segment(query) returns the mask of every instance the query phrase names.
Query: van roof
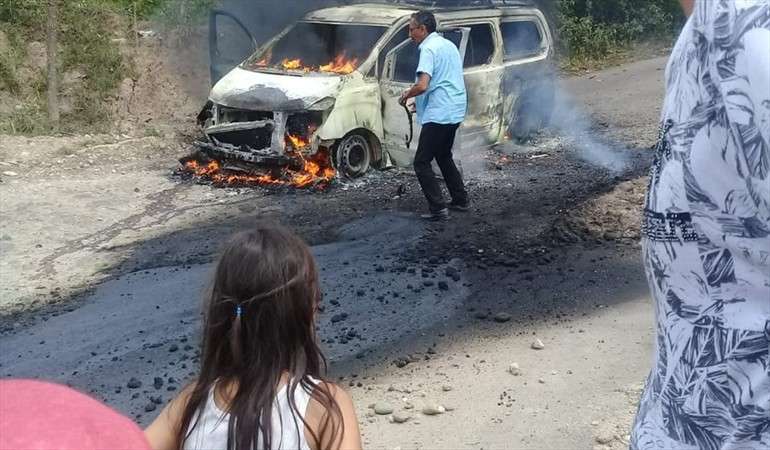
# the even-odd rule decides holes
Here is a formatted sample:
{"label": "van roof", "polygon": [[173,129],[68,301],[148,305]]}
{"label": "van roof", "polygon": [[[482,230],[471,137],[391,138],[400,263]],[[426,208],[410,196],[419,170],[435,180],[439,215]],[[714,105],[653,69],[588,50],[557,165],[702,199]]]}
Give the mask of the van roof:
{"label": "van roof", "polygon": [[386,3],[366,3],[325,8],[310,12],[303,20],[378,25],[390,25],[405,16],[410,15],[422,9],[430,10],[436,13],[437,19],[447,18],[454,11],[483,10],[510,10],[522,7],[529,7],[533,6],[532,2],[527,0],[480,0],[469,3],[469,0],[462,0],[455,2],[455,0],[436,1],[432,0],[411,0],[399,1],[390,0]]}

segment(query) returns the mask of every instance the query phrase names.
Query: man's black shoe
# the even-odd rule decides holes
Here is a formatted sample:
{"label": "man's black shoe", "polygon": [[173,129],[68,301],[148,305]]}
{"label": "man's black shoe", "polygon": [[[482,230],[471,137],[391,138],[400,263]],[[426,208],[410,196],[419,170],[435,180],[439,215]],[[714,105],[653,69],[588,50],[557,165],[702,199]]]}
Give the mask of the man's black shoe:
{"label": "man's black shoe", "polygon": [[464,204],[462,204],[451,202],[448,206],[449,209],[456,211],[464,212],[468,212],[470,208],[468,203]]}
{"label": "man's black shoe", "polygon": [[449,209],[445,208],[438,211],[426,214],[422,214],[420,217],[425,220],[432,221],[443,221],[449,219]]}

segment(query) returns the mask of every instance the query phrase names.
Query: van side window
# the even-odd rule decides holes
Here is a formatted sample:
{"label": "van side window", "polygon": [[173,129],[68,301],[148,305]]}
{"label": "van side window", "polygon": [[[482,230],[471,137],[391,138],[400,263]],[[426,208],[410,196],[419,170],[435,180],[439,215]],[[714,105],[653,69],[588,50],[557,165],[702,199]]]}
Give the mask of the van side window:
{"label": "van side window", "polygon": [[441,33],[442,37],[443,37],[451,42],[459,49],[461,44],[462,37],[462,33],[458,32],[460,31],[454,31],[456,32],[451,31],[447,32],[446,31]]}
{"label": "van side window", "polygon": [[470,29],[468,43],[466,50],[464,62],[464,68],[466,68],[488,64],[491,60],[494,53],[495,45],[491,25],[487,24],[469,25]]}
{"label": "van side window", "polygon": [[500,23],[500,26],[504,42],[505,54],[505,59],[517,58],[535,55],[540,52],[541,48],[542,37],[539,28],[535,22],[528,20],[523,21],[507,22]]}
{"label": "van side window", "polygon": [[419,61],[419,46],[412,41],[396,53],[394,64],[395,64],[393,81],[413,83],[416,79],[416,72]]}
{"label": "van side window", "polygon": [[396,46],[409,39],[408,26],[404,27],[395,34],[381,51],[380,51],[378,59],[378,68],[379,72],[377,76],[382,77],[384,68],[385,59],[388,53],[393,50]]}

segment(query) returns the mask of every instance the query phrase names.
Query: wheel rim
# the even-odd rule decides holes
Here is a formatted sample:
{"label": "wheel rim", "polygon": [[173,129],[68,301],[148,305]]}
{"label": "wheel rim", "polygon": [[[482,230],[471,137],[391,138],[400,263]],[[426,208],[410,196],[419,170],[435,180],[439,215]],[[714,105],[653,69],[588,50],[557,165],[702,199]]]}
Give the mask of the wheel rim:
{"label": "wheel rim", "polygon": [[358,175],[362,174],[368,169],[370,156],[369,149],[369,145],[367,141],[364,137],[358,135],[354,135],[349,137],[344,141],[341,149],[342,157],[342,169],[350,175]]}

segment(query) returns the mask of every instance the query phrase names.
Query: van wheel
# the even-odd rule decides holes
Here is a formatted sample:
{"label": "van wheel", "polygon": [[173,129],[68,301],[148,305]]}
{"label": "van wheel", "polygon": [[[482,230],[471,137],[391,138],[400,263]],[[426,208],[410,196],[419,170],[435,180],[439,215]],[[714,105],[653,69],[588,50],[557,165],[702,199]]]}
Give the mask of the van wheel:
{"label": "van wheel", "polygon": [[372,149],[370,144],[366,137],[357,133],[350,133],[342,139],[336,147],[334,154],[335,158],[335,165],[339,173],[346,178],[356,178],[365,174],[371,166],[372,162]]}

